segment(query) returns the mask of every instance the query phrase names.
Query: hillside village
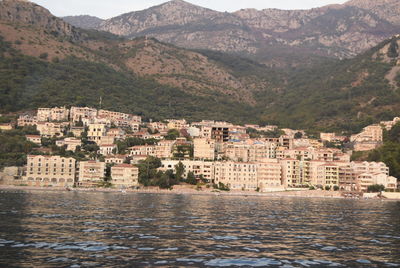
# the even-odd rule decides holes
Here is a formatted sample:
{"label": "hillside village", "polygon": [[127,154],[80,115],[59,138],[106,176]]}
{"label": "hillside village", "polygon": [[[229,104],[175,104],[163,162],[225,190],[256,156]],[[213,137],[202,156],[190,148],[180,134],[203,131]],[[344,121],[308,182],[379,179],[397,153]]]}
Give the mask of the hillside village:
{"label": "hillside village", "polygon": [[170,188],[177,184],[204,185],[222,190],[235,190],[268,192],[299,188],[320,189],[334,191],[364,192],[374,185],[382,185],[386,190],[397,190],[397,179],[389,175],[389,169],[383,162],[351,161],[352,151],[368,151],[382,146],[384,129],[389,130],[399,122],[400,118],[365,127],[361,133],[349,137],[339,136],[334,133],[321,133],[319,138],[308,137],[304,130],[280,129],[276,126],[242,125],[214,121],[188,122],[184,119],[172,119],[159,122],[143,122],[141,116],[87,107],[56,107],[54,108],[39,108],[36,113],[19,115],[17,121],[0,124],[1,132],[6,133],[15,129],[29,129],[33,134],[25,135],[26,140],[32,144],[32,150],[27,152],[26,163],[23,167],[5,167],[0,176],[0,184],[51,187],[80,187],[84,188],[109,187],[120,189],[156,186],[163,188]]}

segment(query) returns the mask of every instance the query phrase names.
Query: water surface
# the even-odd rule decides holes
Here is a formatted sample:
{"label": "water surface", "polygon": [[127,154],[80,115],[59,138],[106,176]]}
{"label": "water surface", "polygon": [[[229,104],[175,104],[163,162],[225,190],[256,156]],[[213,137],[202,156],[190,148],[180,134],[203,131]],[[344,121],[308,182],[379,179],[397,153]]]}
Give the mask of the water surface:
{"label": "water surface", "polygon": [[0,195],[0,267],[152,267],[156,266],[175,267],[373,267],[400,267],[400,202],[392,202],[328,199],[240,197],[102,193],[2,191]]}

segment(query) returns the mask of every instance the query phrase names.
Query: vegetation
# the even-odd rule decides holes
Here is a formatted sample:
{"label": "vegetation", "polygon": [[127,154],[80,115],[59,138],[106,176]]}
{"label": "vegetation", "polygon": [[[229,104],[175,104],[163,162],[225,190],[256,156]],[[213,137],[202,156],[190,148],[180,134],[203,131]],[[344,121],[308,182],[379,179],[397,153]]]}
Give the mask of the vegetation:
{"label": "vegetation", "polygon": [[158,170],[161,166],[161,160],[155,157],[149,156],[145,160],[141,160],[138,165],[139,171],[139,183],[145,186],[157,186],[163,189],[170,189],[175,185],[179,183],[180,179],[174,174],[173,170],[168,170],[164,172]]}
{"label": "vegetation", "polygon": [[367,153],[367,155],[360,153],[353,155],[353,160],[363,160],[370,161],[383,162],[389,167],[390,171],[390,175],[400,179],[400,123],[398,123],[389,131],[384,131],[384,142],[383,146],[377,149]]}
{"label": "vegetation", "polygon": [[385,189],[384,185],[374,184],[376,185],[372,185],[368,186],[367,190],[369,193],[373,193],[380,192],[384,191]]}
{"label": "vegetation", "polygon": [[38,146],[33,143],[26,140],[25,135],[30,134],[36,134],[36,131],[31,128],[22,128],[24,129],[19,129],[7,131],[0,131],[0,169],[7,166],[21,166],[25,165],[27,160],[26,155],[34,151],[32,150]]}

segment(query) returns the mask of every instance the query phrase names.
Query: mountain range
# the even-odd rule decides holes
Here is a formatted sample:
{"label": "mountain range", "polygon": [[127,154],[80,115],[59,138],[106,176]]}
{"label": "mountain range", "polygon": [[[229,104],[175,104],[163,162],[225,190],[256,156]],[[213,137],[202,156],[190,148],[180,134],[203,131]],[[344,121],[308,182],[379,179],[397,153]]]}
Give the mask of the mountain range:
{"label": "mountain range", "polygon": [[[139,114],[147,118],[159,119],[184,117],[190,120],[208,119],[227,120],[237,123],[277,124],[284,127],[301,128],[312,130],[346,131],[354,132],[371,123],[392,118],[400,114],[400,74],[400,37],[396,35],[349,59],[323,58],[309,66],[300,65],[289,68],[272,67],[234,53],[198,48],[182,48],[148,36],[129,39],[107,32],[77,28],[54,16],[46,9],[31,2],[18,0],[2,0],[0,4],[0,113],[21,112],[47,106],[74,105],[99,107],[99,98],[103,99],[102,108]],[[193,6],[181,1],[173,1],[168,4],[176,4]],[[393,22],[386,20],[390,27],[396,23],[393,17]]]}
{"label": "mountain range", "polygon": [[63,18],[68,22],[75,26],[105,31],[130,38],[142,36],[154,37],[162,41],[186,48],[205,49],[239,54],[250,57],[271,66],[296,66],[319,61],[319,57],[349,58],[357,55],[400,32],[400,6],[397,0],[352,0],[342,5],[332,5],[308,10],[244,9],[232,13],[220,12],[197,6],[181,0],[174,0],[140,11],[131,12],[105,20],[86,16]]}

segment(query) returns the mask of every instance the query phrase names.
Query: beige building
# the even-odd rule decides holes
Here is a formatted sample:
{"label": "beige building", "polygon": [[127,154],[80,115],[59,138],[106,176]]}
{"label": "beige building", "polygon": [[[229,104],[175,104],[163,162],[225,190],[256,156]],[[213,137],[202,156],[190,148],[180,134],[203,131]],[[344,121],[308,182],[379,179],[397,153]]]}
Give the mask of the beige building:
{"label": "beige building", "polygon": [[170,129],[176,129],[178,130],[188,128],[189,126],[185,119],[179,120],[173,119],[169,119],[167,124],[167,128]]}
{"label": "beige building", "polygon": [[138,146],[134,146],[129,148],[129,155],[132,156],[144,155],[147,156],[156,156],[156,145],[140,145]]}
{"label": "beige building", "polygon": [[211,183],[214,179],[214,162],[201,161],[185,160],[180,161],[178,160],[162,160],[162,165],[160,169],[164,171],[169,170],[174,170],[176,165],[180,162],[184,165],[185,169],[184,173],[184,177],[188,177],[187,176],[189,172],[193,172],[196,178],[199,178],[202,174],[202,176]]}
{"label": "beige building", "polygon": [[64,138],[66,139],[56,141],[56,145],[59,147],[66,146],[66,150],[71,151],[75,151],[77,147],[82,145],[82,143],[80,139],[79,139],[68,137],[69,138]]}
{"label": "beige building", "polygon": [[172,152],[176,141],[172,140],[162,140],[158,142],[154,149],[155,151],[155,156],[161,159],[168,158],[169,158],[172,156]]}
{"label": "beige building", "polygon": [[124,162],[127,158],[127,156],[125,155],[110,155],[105,157],[105,163],[108,164],[123,164]]}
{"label": "beige building", "polygon": [[115,153],[116,153],[117,147],[117,145],[115,144],[104,144],[103,146],[103,144],[99,146],[99,153],[103,155],[104,156],[111,155]]}
{"label": "beige building", "polygon": [[258,188],[257,167],[257,163],[250,163],[234,162],[228,161],[230,162],[215,162],[215,183],[217,184],[222,183],[227,186],[232,190],[250,190],[254,191]]}
{"label": "beige building", "polygon": [[79,162],[79,170],[78,185],[84,187],[92,187],[97,185],[98,183],[103,181],[105,176],[106,166],[107,165],[103,162],[95,161],[83,161]]}
{"label": "beige building", "polygon": [[41,133],[39,134],[43,137],[51,138],[52,137],[60,137],[64,136],[64,131],[68,123],[48,122],[38,122],[37,125],[37,130]]}
{"label": "beige building", "polygon": [[216,159],[215,158],[215,149],[216,151],[215,145],[215,141],[211,139],[203,138],[196,138],[193,140],[194,148],[194,158],[212,160]]}
{"label": "beige building", "polygon": [[17,125],[21,127],[28,126],[36,126],[38,122],[37,118],[36,116],[24,115],[20,115],[17,121]]}
{"label": "beige building", "polygon": [[84,127],[72,127],[71,126],[70,131],[73,135],[75,137],[81,137],[85,130]]}
{"label": "beige building", "polygon": [[279,189],[283,189],[282,178],[282,169],[281,165],[277,159],[266,159],[257,163],[257,169],[258,187],[261,192],[269,191]]}
{"label": "beige building", "polygon": [[32,155],[28,155],[26,176],[23,177],[23,179],[28,185],[33,186],[57,186],[61,187],[72,186],[74,185],[76,165],[75,159],[71,158],[66,158],[58,156],[50,156]]}
{"label": "beige building", "polygon": [[67,108],[63,107],[57,107],[53,108],[39,108],[37,112],[37,117],[38,121],[46,122],[47,121],[68,121],[69,114],[69,110]]}
{"label": "beige building", "polygon": [[89,120],[93,120],[97,115],[97,110],[93,108],[85,107],[71,107],[70,112],[70,118],[72,122],[77,122],[82,121],[83,123],[85,119],[91,121]]}
{"label": "beige building", "polygon": [[41,136],[39,135],[27,135],[25,136],[27,140],[36,144],[40,146],[41,146]]}
{"label": "beige building", "polygon": [[365,127],[361,133],[354,135],[350,136],[350,141],[354,143],[354,147],[355,151],[366,151],[374,149],[378,147],[382,144],[383,138],[383,130],[381,125],[372,125]]}
{"label": "beige building", "polygon": [[106,136],[107,128],[105,124],[89,124],[88,127],[88,138],[89,140],[97,143],[98,144],[100,144],[100,142],[103,136]]}
{"label": "beige building", "polygon": [[138,179],[139,177],[139,169],[136,167],[132,165],[128,164],[118,164],[120,165],[113,166],[111,169],[111,176],[112,178],[111,183],[117,187],[118,188],[127,188],[134,187],[139,185]]}
{"label": "beige building", "polygon": [[13,125],[10,123],[2,123],[4,124],[0,124],[0,130],[11,130],[13,129]]}

